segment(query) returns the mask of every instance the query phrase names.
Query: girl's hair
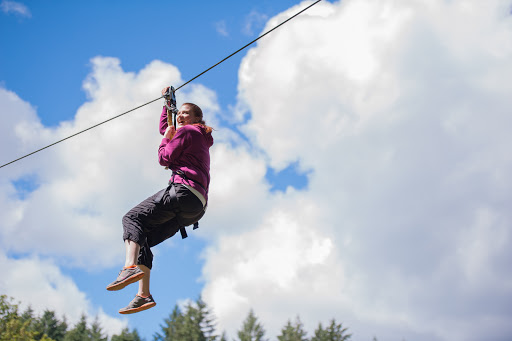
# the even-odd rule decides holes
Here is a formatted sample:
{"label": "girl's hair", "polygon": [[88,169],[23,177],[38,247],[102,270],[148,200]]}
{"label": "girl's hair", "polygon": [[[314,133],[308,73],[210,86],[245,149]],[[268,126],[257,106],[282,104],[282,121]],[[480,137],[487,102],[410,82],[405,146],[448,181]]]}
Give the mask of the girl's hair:
{"label": "girl's hair", "polygon": [[203,113],[200,107],[197,105],[193,103],[184,103],[181,105],[188,105],[194,113],[194,116],[198,118],[199,118],[199,122],[196,124],[202,125],[205,129],[207,133],[211,133],[213,130],[213,128],[209,126],[208,127],[203,119]]}

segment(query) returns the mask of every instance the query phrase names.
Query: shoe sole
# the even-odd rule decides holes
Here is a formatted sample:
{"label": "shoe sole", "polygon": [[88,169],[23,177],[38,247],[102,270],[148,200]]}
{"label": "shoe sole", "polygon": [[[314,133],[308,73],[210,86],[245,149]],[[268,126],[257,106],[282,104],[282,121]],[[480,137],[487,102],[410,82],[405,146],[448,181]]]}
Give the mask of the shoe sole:
{"label": "shoe sole", "polygon": [[152,303],[147,303],[137,308],[128,309],[124,310],[119,310],[119,313],[122,314],[131,314],[139,312],[152,308],[152,307],[156,306],[156,302],[150,302]]}
{"label": "shoe sole", "polygon": [[107,286],[107,290],[111,291],[115,291],[120,290],[129,285],[138,281],[144,277],[144,273],[142,272],[141,272],[125,279],[125,280],[114,285]]}

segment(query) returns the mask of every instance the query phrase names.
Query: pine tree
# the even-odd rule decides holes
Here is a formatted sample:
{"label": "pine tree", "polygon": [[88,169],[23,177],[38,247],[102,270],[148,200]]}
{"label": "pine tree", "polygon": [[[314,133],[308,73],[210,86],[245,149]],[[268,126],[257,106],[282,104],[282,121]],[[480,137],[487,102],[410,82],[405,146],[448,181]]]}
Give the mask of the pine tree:
{"label": "pine tree", "polygon": [[23,322],[27,322],[28,321],[31,326],[34,326],[35,321],[36,323],[36,319],[34,316],[34,312],[30,305],[23,313],[20,317]]}
{"label": "pine tree", "polygon": [[80,321],[76,324],[74,328],[66,332],[64,339],[64,341],[89,341],[90,339],[90,330],[88,329],[85,315],[83,314],[81,317]]}
{"label": "pine tree", "polygon": [[32,332],[34,332],[34,336],[35,340],[40,340],[44,338],[45,334],[40,332],[38,329],[39,321],[34,315],[34,312],[30,305],[21,316],[21,321],[26,324],[28,330]]}
{"label": "pine tree", "polygon": [[107,341],[107,337],[103,336],[103,332],[97,316],[91,326],[91,328],[89,332],[91,341]]}
{"label": "pine tree", "polygon": [[221,336],[219,341],[227,341],[227,336],[225,331],[224,331]]}
{"label": "pine tree", "polygon": [[162,333],[155,334],[154,339],[156,341],[163,341],[178,340],[178,335],[182,332],[183,320],[183,315],[177,304],[175,306],[169,317],[164,320],[164,325],[161,325]]}
{"label": "pine tree", "polygon": [[154,340],[169,341],[177,341],[186,340],[190,337],[190,340],[202,340],[201,335],[197,335],[197,328],[192,324],[194,324],[191,320],[191,312],[187,310],[187,306],[184,314],[176,304],[169,318],[165,319],[165,325],[161,326],[162,330],[162,334],[157,334]]}
{"label": "pine tree", "polygon": [[215,341],[219,337],[215,335],[214,317],[205,303],[200,298],[195,302],[188,303],[182,312],[177,305],[176,305],[168,319],[164,320],[164,325],[161,325],[162,332],[155,335],[154,338],[157,341]]}
{"label": "pine tree", "polygon": [[216,334],[215,318],[213,314],[209,309],[205,302],[200,298],[196,302],[201,329],[207,341],[216,341],[218,337]]}
{"label": "pine tree", "polygon": [[319,324],[316,330],[315,330],[313,338],[312,337],[311,341],[325,341],[327,336],[326,337],[326,333],[325,329],[323,329],[322,323],[319,323]]}
{"label": "pine tree", "polygon": [[238,335],[239,341],[264,341],[265,331],[262,326],[258,321],[255,315],[253,310],[251,309],[247,317],[242,326],[242,329],[238,331]]}
{"label": "pine tree", "polygon": [[67,330],[67,324],[64,319],[64,321],[59,321],[56,317],[54,312],[49,310],[45,310],[42,316],[37,321],[35,324],[35,329],[38,334],[38,337],[43,337],[43,335],[47,335],[47,337],[56,341],[63,341]]}
{"label": "pine tree", "polygon": [[303,330],[303,325],[298,316],[294,325],[293,326],[289,319],[285,327],[281,330],[281,334],[277,337],[279,341],[307,341],[307,332]]}
{"label": "pine tree", "polygon": [[141,341],[141,339],[136,329],[135,329],[131,332],[129,332],[128,328],[124,328],[121,334],[119,335],[113,335],[111,339],[111,341]]}
{"label": "pine tree", "polygon": [[206,341],[207,339],[203,331],[203,315],[201,311],[190,303],[186,307],[183,321],[184,321],[183,329],[184,333],[183,337],[183,341],[187,340],[194,341]]}
{"label": "pine tree", "polygon": [[350,339],[351,338],[351,334],[346,334],[348,328],[343,328],[342,323],[337,324],[335,320],[336,319],[332,319],[331,323],[327,329],[328,337],[329,335],[329,340],[336,341],[345,341]]}
{"label": "pine tree", "polygon": [[311,341],[345,341],[350,340],[352,334],[345,334],[348,328],[343,328],[341,323],[339,324],[336,323],[335,319],[332,319],[330,325],[325,329],[323,328],[321,322],[318,327],[315,331],[315,333]]}

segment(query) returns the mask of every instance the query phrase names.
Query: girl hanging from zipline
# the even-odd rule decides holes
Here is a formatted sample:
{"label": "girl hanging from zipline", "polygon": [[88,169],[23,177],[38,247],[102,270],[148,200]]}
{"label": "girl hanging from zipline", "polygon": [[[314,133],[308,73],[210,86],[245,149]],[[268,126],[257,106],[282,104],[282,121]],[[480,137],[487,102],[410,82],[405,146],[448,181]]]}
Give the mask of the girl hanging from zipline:
{"label": "girl hanging from zipline", "polygon": [[[153,255],[150,248],[171,237],[179,231],[186,237],[185,227],[196,223],[204,214],[208,198],[210,161],[209,148],[213,145],[212,128],[205,124],[202,111],[198,106],[192,103],[184,103],[180,108],[176,116],[176,128],[169,122],[167,106],[164,106],[160,119],[159,129],[163,138],[158,150],[158,157],[160,165],[165,166],[172,170],[172,176],[167,187],[143,201],[128,212],[122,219],[123,227],[123,238],[126,250],[125,265],[114,282],[107,286],[107,290],[113,291],[119,290],[132,283],[139,282],[138,292],[128,306],[119,310],[120,314],[129,314],[148,309],[156,305],[154,300],[150,293],[150,271],[152,267]],[[162,89],[162,96],[169,92],[169,87]]]}

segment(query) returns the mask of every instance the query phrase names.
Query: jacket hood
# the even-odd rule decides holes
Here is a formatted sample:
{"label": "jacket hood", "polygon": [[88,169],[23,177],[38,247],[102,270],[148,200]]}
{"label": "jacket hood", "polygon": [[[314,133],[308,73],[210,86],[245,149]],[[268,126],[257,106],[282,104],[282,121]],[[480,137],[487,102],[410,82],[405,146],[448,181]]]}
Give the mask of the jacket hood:
{"label": "jacket hood", "polygon": [[193,126],[200,131],[203,135],[207,143],[207,146],[210,147],[213,145],[214,141],[211,132],[207,132],[205,127],[203,125],[199,124],[194,124]]}

